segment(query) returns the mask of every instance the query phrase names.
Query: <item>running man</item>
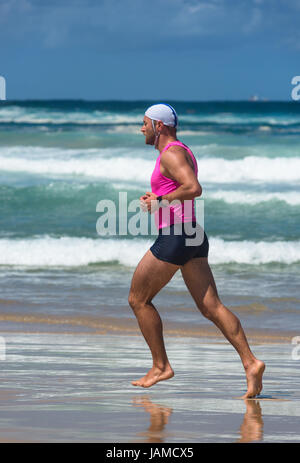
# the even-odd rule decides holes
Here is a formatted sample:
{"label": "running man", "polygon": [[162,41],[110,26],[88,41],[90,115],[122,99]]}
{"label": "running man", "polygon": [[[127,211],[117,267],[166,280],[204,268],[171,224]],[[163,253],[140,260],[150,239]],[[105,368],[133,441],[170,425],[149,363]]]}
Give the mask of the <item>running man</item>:
{"label": "running man", "polygon": [[[151,192],[146,192],[140,199],[142,207],[150,213],[154,212],[159,234],[155,242],[140,261],[133,275],[128,301],[137,319],[139,326],[152,354],[153,366],[145,376],[136,381],[132,381],[132,385],[148,388],[160,381],[173,377],[174,373],[167,356],[164,343],[162,321],[152,301],[157,294],[171,279],[179,269],[190,293],[202,315],[214,323],[236,350],[240,356],[246,374],[247,390],[243,398],[250,398],[259,395],[262,389],[262,380],[265,364],[256,358],[251,351],[239,319],[223,305],[219,298],[215,282],[208,261],[208,241],[205,233],[201,244],[194,246],[186,246],[186,232],[185,224],[189,223],[194,226],[196,222],[194,211],[194,198],[201,195],[202,189],[197,179],[197,162],[191,150],[176,138],[177,115],[173,107],[166,104],[157,104],[148,108],[145,114],[141,131],[145,137],[145,144],[154,145],[159,152],[151,179]],[[187,210],[181,205],[168,206],[174,199],[181,203],[189,199],[193,206]],[[163,210],[169,208],[169,221],[164,218]],[[175,233],[174,229],[181,226],[181,234]]]}

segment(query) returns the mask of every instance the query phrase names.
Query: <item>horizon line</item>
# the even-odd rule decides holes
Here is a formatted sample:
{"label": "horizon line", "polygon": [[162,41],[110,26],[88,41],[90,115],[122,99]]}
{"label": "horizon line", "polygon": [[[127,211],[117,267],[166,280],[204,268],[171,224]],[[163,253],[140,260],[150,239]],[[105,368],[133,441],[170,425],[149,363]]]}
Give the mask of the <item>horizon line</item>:
{"label": "horizon line", "polygon": [[159,99],[96,99],[74,98],[35,98],[13,99],[7,99],[5,100],[0,100],[0,104],[2,103],[17,102],[23,102],[56,101],[60,102],[64,101],[85,102],[122,102],[126,103],[135,102],[143,102],[166,101],[170,101],[180,103],[224,103],[228,102],[233,103],[245,102],[254,103],[297,103],[297,101],[290,99],[285,100],[283,99],[269,99],[265,98],[259,99],[250,99],[252,98],[244,99],[222,99],[194,100],[186,99],[188,100],[167,98],[163,99],[157,98]]}

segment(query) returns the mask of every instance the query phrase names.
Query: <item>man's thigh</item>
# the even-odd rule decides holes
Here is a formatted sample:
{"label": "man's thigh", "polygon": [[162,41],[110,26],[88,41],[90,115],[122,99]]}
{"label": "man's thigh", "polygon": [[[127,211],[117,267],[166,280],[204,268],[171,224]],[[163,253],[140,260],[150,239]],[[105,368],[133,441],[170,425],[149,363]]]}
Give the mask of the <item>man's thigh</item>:
{"label": "man's thigh", "polygon": [[214,306],[220,302],[219,299],[215,282],[207,258],[194,258],[189,261],[183,266],[181,268],[182,276],[189,291],[199,308],[206,306]]}
{"label": "man's thigh", "polygon": [[131,284],[130,293],[132,295],[140,301],[146,302],[150,302],[155,295],[168,283],[179,268],[180,266],[160,260],[155,257],[149,249],[139,263],[134,273]]}

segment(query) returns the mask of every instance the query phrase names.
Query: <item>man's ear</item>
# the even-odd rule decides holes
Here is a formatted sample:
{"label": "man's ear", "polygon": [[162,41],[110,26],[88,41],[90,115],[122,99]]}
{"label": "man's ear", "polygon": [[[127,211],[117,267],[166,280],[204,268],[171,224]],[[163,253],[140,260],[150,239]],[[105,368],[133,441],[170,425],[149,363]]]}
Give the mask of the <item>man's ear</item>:
{"label": "man's ear", "polygon": [[159,129],[161,131],[163,127],[163,122],[161,121],[156,121],[156,129]]}

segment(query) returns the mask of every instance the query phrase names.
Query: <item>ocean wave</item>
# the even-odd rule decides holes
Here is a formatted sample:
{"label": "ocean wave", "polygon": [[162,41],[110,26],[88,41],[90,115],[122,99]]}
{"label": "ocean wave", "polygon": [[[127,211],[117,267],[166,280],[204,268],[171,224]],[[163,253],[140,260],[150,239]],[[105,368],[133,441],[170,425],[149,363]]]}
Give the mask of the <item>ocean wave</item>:
{"label": "ocean wave", "polygon": [[[44,107],[30,106],[21,106],[15,105],[0,107],[0,123],[29,124],[37,125],[42,124],[60,125],[69,124],[86,124],[90,125],[101,124],[115,125],[122,124],[141,124],[146,106],[137,110],[127,110],[120,111],[116,110],[92,109],[74,108],[47,108],[46,103]],[[223,112],[217,111],[213,114],[202,112],[200,113],[188,114],[184,111],[179,114],[179,120],[180,124],[218,124],[231,126],[240,125],[253,125],[263,127],[262,130],[266,130],[266,127],[289,126],[300,124],[300,117],[296,114],[291,115],[287,114],[260,114]]]}
{"label": "ocean wave", "polygon": [[232,161],[219,158],[201,159],[199,163],[199,178],[209,182],[221,183],[260,182],[296,182],[300,180],[300,157],[291,157],[289,158],[279,157],[271,159],[266,157],[248,156],[244,158]]}
{"label": "ocean wave", "polygon": [[[58,180],[54,181],[52,180],[44,184],[22,186],[0,185],[0,193],[2,201],[9,200],[12,207],[16,207],[16,205],[25,204],[26,202],[38,197],[42,207],[42,202],[46,199],[49,207],[49,200],[54,197],[56,205],[59,198],[63,201],[67,198],[80,199],[86,199],[91,198],[92,201],[104,194],[113,193],[113,198],[117,198],[117,193],[126,192],[135,192],[140,196],[141,191],[146,191],[149,187],[148,182],[140,182],[128,180],[107,182],[98,180],[78,181],[69,180],[71,181]],[[223,189],[217,190],[205,188],[201,197],[195,200],[207,200],[213,202],[220,201],[233,206],[237,204],[250,206],[254,205],[263,204],[266,208],[275,206],[269,203],[279,202],[296,207],[300,205],[300,191],[273,192],[265,191],[256,191],[254,186],[252,188],[240,190],[229,190]],[[213,207],[214,203],[210,203],[209,208]]]}
{"label": "ocean wave", "polygon": [[[149,182],[152,171],[154,167],[154,159],[146,159],[135,157],[135,149],[130,151],[133,156],[128,157],[128,149],[124,148],[106,149],[91,149],[85,150],[30,147],[6,147],[0,149],[0,171],[9,172],[17,172],[30,174],[56,176],[85,176],[109,180],[113,179],[126,181],[133,180],[144,182]],[[140,155],[144,150],[136,150]]]}
{"label": "ocean wave", "polygon": [[300,192],[292,191],[294,192],[260,192],[238,191],[232,191],[220,190],[213,192],[208,192],[203,194],[203,199],[221,200],[229,204],[246,204],[253,205],[267,202],[272,201],[282,201],[292,206],[300,205]]}
{"label": "ocean wave", "polygon": [[0,239],[0,265],[5,265],[37,267],[75,267],[98,263],[105,263],[116,262],[123,265],[134,266],[142,256],[153,240],[131,240],[111,238],[107,239],[100,238],[96,239],[81,237],[69,237],[65,236],[58,238],[47,236],[25,239]]}
{"label": "ocean wave", "polygon": [[255,157],[262,159],[267,158],[269,159],[293,157],[298,158],[300,153],[299,149],[299,145],[293,144],[288,144],[284,145],[277,143],[260,143],[258,142],[253,145],[244,146],[238,145],[231,145],[219,143],[199,144],[192,145],[192,150],[195,155],[199,155],[202,158],[218,158],[231,161],[236,160],[241,160],[250,157]]}
{"label": "ocean wave", "polygon": [[[95,239],[82,237],[82,238],[64,236],[59,238],[45,235],[28,239],[0,239],[0,265],[4,266],[31,267],[75,267],[86,266],[92,264],[109,263],[113,262],[134,268],[155,239],[140,238],[136,239],[102,238]],[[209,260],[211,264],[227,264],[232,263],[254,265],[273,263],[290,264],[300,262],[300,241],[275,241],[271,242],[263,241],[256,242],[247,240],[241,241],[226,241],[217,237],[211,237]]]}
{"label": "ocean wave", "polygon": [[[20,158],[28,160],[43,160],[47,159],[51,160],[55,158],[62,160],[84,159],[93,159],[104,158],[108,159],[115,156],[122,156],[128,154],[128,148],[117,147],[109,148],[69,148],[55,147],[33,146],[24,146],[17,145],[13,146],[0,146],[0,159],[9,158]],[[143,150],[139,150],[138,153],[144,152]]]}
{"label": "ocean wave", "polygon": [[56,111],[39,108],[27,108],[16,106],[12,106],[8,107],[0,108],[0,123],[31,124],[80,124],[89,124],[93,125],[98,124],[114,124],[141,123],[144,114],[133,114],[129,112],[123,113],[95,110],[85,111],[81,110],[81,111],[72,110],[68,111]]}
{"label": "ocean wave", "polygon": [[67,160],[50,159],[44,160],[34,160],[18,158],[12,158],[8,159],[0,156],[0,171],[15,172],[24,172],[32,174],[37,174],[53,176],[86,176],[109,180],[116,179],[125,181],[130,179],[134,181],[136,180],[142,182],[149,181],[153,168],[153,162],[140,159],[127,158],[99,159],[82,160],[77,159]]}
{"label": "ocean wave", "polygon": [[183,114],[180,119],[180,122],[189,123],[213,123],[217,124],[238,125],[249,125],[253,124],[264,127],[269,126],[278,126],[276,125],[285,126],[297,124],[300,124],[300,117],[295,115],[291,116],[286,115],[264,115],[235,113],[218,113],[209,115],[210,114],[195,114],[187,115]]}
{"label": "ocean wave", "polygon": [[[64,150],[60,158],[54,149],[49,149],[39,154],[37,148],[34,156],[29,157],[29,151],[28,146],[22,155],[12,149],[4,152],[0,149],[0,171],[11,172],[24,172],[32,174],[67,176],[87,176],[101,179],[149,182],[154,166],[155,158],[144,159],[137,156],[138,150],[119,149],[115,150],[90,151],[83,156],[81,151],[80,157],[73,154],[80,150]],[[198,176],[200,183],[255,183],[259,182],[270,183],[276,182],[280,183],[299,182],[300,178],[300,157],[278,157],[272,158],[253,156],[247,156],[242,159],[230,160],[219,158],[197,158],[198,164]]]}

